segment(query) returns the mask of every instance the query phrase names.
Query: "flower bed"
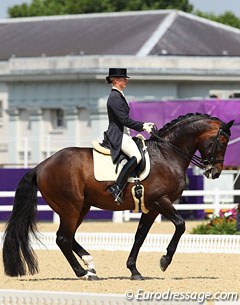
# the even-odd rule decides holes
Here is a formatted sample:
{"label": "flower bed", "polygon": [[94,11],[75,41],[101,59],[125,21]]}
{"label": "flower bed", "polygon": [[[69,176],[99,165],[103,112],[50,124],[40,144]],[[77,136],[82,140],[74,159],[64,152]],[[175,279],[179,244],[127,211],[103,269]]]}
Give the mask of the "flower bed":
{"label": "flower bed", "polygon": [[240,232],[237,228],[237,220],[239,216],[240,211],[239,207],[240,205],[238,205],[238,206],[232,209],[228,210],[220,210],[219,214],[217,215],[209,215],[206,221],[192,229],[191,234],[229,234],[231,235],[236,234],[240,234]]}

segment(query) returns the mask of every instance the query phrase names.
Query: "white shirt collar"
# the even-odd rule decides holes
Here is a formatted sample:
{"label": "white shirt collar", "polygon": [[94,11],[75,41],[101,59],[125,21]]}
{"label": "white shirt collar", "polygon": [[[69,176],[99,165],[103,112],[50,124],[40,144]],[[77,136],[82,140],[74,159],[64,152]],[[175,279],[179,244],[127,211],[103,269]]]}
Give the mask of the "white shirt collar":
{"label": "white shirt collar", "polygon": [[123,97],[125,97],[123,91],[119,90],[117,87],[113,86],[112,89],[114,89],[120,92],[121,93]]}

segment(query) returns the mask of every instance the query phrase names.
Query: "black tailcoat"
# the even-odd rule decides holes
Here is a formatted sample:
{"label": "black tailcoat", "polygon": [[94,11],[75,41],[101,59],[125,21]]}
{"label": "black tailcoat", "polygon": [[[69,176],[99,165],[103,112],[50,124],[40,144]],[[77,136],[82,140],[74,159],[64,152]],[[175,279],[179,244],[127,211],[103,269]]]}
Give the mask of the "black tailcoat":
{"label": "black tailcoat", "polygon": [[113,162],[115,163],[120,153],[123,133],[124,131],[124,126],[137,131],[143,131],[143,122],[136,121],[130,118],[129,117],[129,113],[130,109],[126,100],[124,96],[116,89],[112,89],[107,101],[107,108],[109,121],[109,125],[107,130],[105,133],[110,145],[111,154]]}

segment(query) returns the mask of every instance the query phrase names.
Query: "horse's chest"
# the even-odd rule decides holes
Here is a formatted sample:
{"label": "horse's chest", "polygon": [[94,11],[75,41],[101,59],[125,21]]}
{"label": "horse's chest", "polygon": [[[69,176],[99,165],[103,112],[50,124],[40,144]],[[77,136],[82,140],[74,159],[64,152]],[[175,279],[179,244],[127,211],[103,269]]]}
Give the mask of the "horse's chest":
{"label": "horse's chest", "polygon": [[176,169],[170,169],[164,174],[163,172],[162,179],[163,180],[165,185],[168,187],[168,191],[171,192],[177,193],[182,192],[185,188],[185,184],[186,178],[184,173],[183,172]]}

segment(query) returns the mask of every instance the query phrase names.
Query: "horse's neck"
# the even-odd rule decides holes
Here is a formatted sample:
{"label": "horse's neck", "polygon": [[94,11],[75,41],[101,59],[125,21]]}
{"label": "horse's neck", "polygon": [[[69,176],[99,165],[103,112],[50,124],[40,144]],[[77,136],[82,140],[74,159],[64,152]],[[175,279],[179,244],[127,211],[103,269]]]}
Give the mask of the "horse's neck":
{"label": "horse's neck", "polygon": [[170,131],[169,134],[166,134],[165,140],[169,140],[171,144],[177,147],[184,152],[186,152],[189,156],[193,156],[196,152],[200,137],[206,130],[206,126],[201,120],[197,121],[192,124],[186,123],[188,124],[182,124],[182,126],[177,126]]}
{"label": "horse's neck", "polygon": [[194,153],[196,149],[195,145],[196,139],[199,135],[199,131],[190,132],[188,128],[182,128],[182,130],[178,130],[178,132],[172,131],[165,139],[170,141],[171,144],[177,146],[178,148],[186,150],[186,149],[190,152]]}

